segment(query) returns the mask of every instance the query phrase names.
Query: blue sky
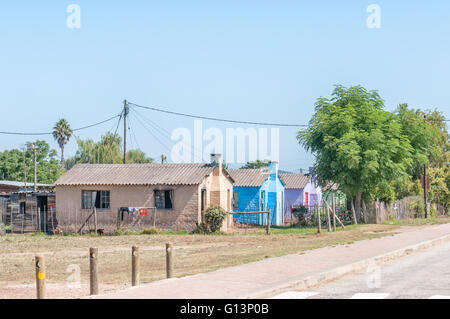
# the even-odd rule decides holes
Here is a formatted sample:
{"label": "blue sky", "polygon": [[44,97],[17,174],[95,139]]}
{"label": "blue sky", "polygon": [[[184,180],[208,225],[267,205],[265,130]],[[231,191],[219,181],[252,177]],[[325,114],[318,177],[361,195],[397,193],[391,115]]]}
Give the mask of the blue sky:
{"label": "blue sky", "polygon": [[[242,120],[299,123],[307,123],[313,112],[315,100],[321,96],[329,96],[334,84],[355,85],[360,84],[370,89],[377,89],[386,101],[386,108],[391,111],[400,103],[406,102],[417,108],[437,108],[450,118],[450,103],[448,99],[450,68],[450,1],[356,1],[255,1],[236,0],[218,1],[80,1],[26,1],[18,0],[0,4],[0,83],[1,109],[0,126],[2,131],[48,131],[59,118],[66,117],[74,128],[97,122],[119,113],[124,98],[139,104],[162,107],[175,111]],[[285,169],[307,168],[314,160],[295,142],[296,129],[281,128],[280,166]],[[169,151],[132,118],[131,123],[137,139],[131,138],[131,147],[139,147],[154,158]],[[144,111],[139,111],[170,132],[177,127],[193,128],[193,120]],[[373,3],[379,4],[382,10],[382,29],[370,29],[366,26],[367,6]],[[68,29],[66,7],[73,2],[81,7],[81,29]],[[0,150],[17,147],[33,137],[0,136]],[[79,133],[80,137],[98,139],[102,133],[115,128],[113,122]],[[66,154],[70,156],[77,150],[75,140],[68,144]],[[205,127],[231,127],[213,122],[204,122]],[[54,148],[58,145],[48,138]]]}

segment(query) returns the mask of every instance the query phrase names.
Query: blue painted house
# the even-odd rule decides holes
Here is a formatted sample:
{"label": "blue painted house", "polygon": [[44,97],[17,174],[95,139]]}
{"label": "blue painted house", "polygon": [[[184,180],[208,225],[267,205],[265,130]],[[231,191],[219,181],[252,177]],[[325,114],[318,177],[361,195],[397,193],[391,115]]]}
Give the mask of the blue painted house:
{"label": "blue painted house", "polygon": [[[276,225],[284,225],[284,183],[281,179],[278,171],[279,167],[277,162],[270,162],[268,168],[258,169],[245,169],[229,170],[230,175],[235,182],[233,186],[233,211],[236,213],[241,212],[266,211],[270,209],[272,213],[271,218],[271,224]],[[263,215],[252,215],[248,216],[235,214],[234,217],[238,222],[245,223],[249,223],[259,225],[267,224],[267,218]]]}

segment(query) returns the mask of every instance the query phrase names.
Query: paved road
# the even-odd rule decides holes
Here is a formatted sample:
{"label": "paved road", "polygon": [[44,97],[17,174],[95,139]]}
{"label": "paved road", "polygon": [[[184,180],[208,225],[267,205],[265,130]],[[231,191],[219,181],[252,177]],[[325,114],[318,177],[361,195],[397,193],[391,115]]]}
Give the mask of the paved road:
{"label": "paved road", "polygon": [[432,298],[441,299],[450,299],[450,241],[441,245],[436,246],[428,250],[417,252],[389,263],[385,264],[380,267],[372,266],[361,272],[346,276],[336,281],[326,284],[314,287],[306,291],[291,291],[276,296],[273,298],[306,299],[347,299],[351,298],[362,299],[406,299],[410,298],[419,299],[428,299]]}

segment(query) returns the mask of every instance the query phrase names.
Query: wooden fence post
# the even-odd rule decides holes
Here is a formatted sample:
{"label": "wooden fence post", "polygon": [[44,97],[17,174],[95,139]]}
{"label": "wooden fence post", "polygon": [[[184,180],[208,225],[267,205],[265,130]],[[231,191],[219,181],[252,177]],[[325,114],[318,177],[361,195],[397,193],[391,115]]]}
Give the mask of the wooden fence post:
{"label": "wooden fence post", "polygon": [[140,277],[139,258],[139,248],[140,247],[134,246],[132,248],[132,286],[138,286],[140,283]]}
{"label": "wooden fence post", "polygon": [[357,219],[357,218],[354,205],[353,198],[351,201],[351,207],[353,218],[354,224],[356,225],[358,224]]}
{"label": "wooden fence post", "polygon": [[45,258],[42,256],[37,256],[35,257],[36,279],[36,285],[37,299],[45,299],[46,297],[46,290],[45,279],[46,275],[45,271]]}
{"label": "wooden fence post", "polygon": [[267,229],[267,235],[270,235],[271,233],[271,211],[270,208],[268,212],[267,216],[268,214]]}
{"label": "wooden fence post", "polygon": [[327,205],[326,201],[324,200],[325,207],[324,205],[326,212],[327,222],[328,232],[331,232],[331,226],[330,213],[328,208]]}
{"label": "wooden fence post", "polygon": [[332,205],[333,221],[333,232],[336,232],[336,213],[335,200],[335,196],[333,191],[332,194]]}
{"label": "wooden fence post", "polygon": [[90,248],[90,295],[98,295],[98,275],[97,264],[98,252],[98,248]]}
{"label": "wooden fence post", "polygon": [[318,233],[320,234],[322,232],[321,227],[321,222],[320,209],[316,208],[317,212],[318,220]]}
{"label": "wooden fence post", "polygon": [[172,278],[173,276],[173,247],[171,243],[167,243],[166,246],[166,272],[167,278]]}
{"label": "wooden fence post", "polygon": [[96,207],[94,207],[94,224],[95,234],[98,234],[98,225],[97,214]]}
{"label": "wooden fence post", "polygon": [[363,215],[363,219],[362,217],[363,222],[367,224],[367,213],[365,201],[362,201]]}

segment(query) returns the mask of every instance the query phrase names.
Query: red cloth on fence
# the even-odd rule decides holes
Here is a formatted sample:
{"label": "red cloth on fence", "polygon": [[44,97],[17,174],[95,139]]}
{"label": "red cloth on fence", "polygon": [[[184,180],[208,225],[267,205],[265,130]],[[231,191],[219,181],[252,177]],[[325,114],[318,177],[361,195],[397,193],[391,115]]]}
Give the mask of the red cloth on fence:
{"label": "red cloth on fence", "polygon": [[146,208],[141,208],[140,210],[139,208],[139,213],[140,215],[144,215],[147,216],[148,214],[148,209]]}

